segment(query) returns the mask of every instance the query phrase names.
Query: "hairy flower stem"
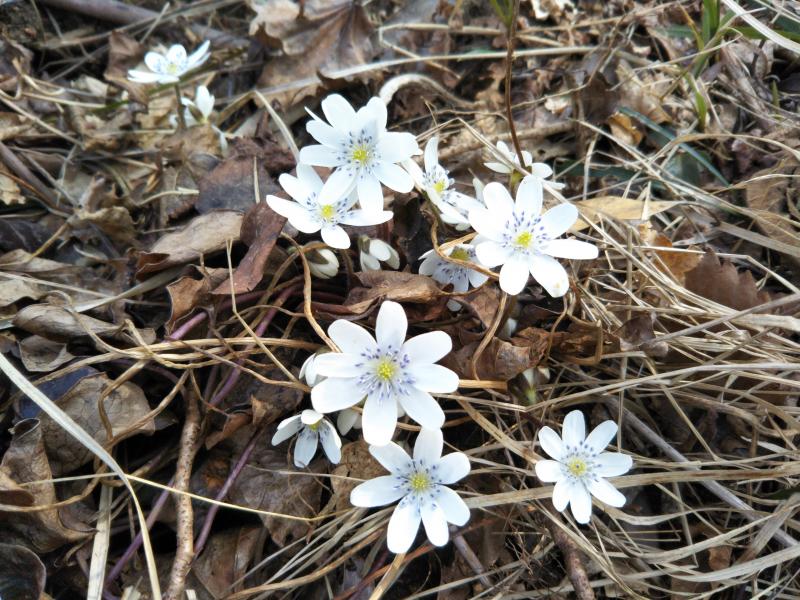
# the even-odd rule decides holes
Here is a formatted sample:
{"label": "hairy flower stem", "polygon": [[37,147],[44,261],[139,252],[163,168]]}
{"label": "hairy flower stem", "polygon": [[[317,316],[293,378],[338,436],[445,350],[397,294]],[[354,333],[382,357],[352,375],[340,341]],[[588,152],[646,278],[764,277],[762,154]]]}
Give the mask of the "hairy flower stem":
{"label": "hairy flower stem", "polygon": [[178,120],[179,130],[184,131],[187,129],[183,108],[181,91],[180,88],[180,84],[176,83],[173,87],[177,101],[177,116]]}
{"label": "hairy flower stem", "polygon": [[507,23],[507,48],[506,63],[505,86],[505,100],[507,119],[515,154],[519,157],[520,166],[524,168],[522,151],[517,134],[512,113],[511,94],[511,83],[512,77],[513,55],[516,32],[516,20],[519,10],[520,0],[514,0],[513,10]]}

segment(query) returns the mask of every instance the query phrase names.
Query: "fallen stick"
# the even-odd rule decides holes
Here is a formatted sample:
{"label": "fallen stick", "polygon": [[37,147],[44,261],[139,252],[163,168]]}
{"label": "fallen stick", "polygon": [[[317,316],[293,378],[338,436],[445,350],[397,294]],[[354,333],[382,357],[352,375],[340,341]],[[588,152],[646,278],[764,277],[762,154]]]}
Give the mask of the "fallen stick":
{"label": "fallen stick", "polygon": [[[119,25],[129,25],[154,21],[162,15],[158,12],[124,3],[117,0],[38,0],[42,5],[74,12]],[[201,38],[209,40],[213,44],[220,46],[248,46],[250,41],[215,29],[197,25],[190,25],[191,30]]]}

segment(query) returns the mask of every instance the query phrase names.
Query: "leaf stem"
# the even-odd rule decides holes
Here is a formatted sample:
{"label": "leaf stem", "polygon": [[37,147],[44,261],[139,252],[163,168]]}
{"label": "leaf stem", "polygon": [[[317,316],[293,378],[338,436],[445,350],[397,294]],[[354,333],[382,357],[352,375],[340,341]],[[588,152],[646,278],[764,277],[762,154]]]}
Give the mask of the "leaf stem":
{"label": "leaf stem", "polygon": [[506,23],[507,27],[507,48],[506,63],[505,86],[505,100],[507,119],[513,145],[521,167],[525,168],[522,151],[518,138],[512,114],[511,95],[511,87],[513,56],[516,32],[516,20],[519,10],[520,0],[514,0],[513,8],[510,17]]}
{"label": "leaf stem", "polygon": [[185,120],[182,101],[182,97],[179,83],[175,83],[173,87],[176,96],[177,102],[177,115],[179,127],[179,130],[184,131],[187,129],[186,121]]}

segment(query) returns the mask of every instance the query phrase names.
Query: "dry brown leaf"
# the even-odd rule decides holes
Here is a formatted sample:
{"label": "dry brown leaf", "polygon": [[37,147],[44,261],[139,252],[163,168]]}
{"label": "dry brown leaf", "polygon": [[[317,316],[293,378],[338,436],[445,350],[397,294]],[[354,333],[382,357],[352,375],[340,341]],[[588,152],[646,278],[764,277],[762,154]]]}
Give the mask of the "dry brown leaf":
{"label": "dry brown leaf", "polygon": [[[549,343],[550,335],[547,331],[534,328],[527,328],[518,333],[509,341],[493,338],[480,356],[477,362],[477,374],[479,378],[488,380],[507,381],[529,368],[537,365],[543,357]],[[458,373],[460,377],[469,379],[473,377],[471,369],[471,363],[480,342],[472,342],[449,354],[441,363]]]}
{"label": "dry brown leaf", "polygon": [[0,591],[4,600],[36,600],[46,597],[43,593],[46,580],[46,570],[44,565],[35,553],[21,545],[0,543]]}
{"label": "dry brown leaf", "polygon": [[248,210],[243,219],[240,239],[249,246],[247,253],[236,268],[230,279],[226,277],[212,293],[216,295],[229,295],[233,292],[237,294],[251,291],[263,278],[266,264],[278,238],[286,222],[286,217],[277,214],[264,202],[259,202]]}
{"label": "dry brown leaf", "polygon": [[625,322],[614,334],[618,339],[620,351],[624,352],[640,350],[649,356],[660,358],[665,357],[670,349],[667,342],[658,342],[654,331],[655,313],[638,315]]}
{"label": "dry brown leaf", "polygon": [[89,211],[81,209],[75,211],[68,221],[71,227],[76,229],[85,228],[87,223],[94,225],[113,240],[122,244],[132,244],[136,239],[137,233],[135,225],[127,209],[121,206],[106,207],[96,211]]}
{"label": "dry brown leaf", "polygon": [[25,367],[29,372],[50,372],[74,358],[72,354],[68,352],[66,344],[52,341],[37,335],[31,335],[18,343],[21,361]]}
{"label": "dry brown leaf", "polygon": [[29,75],[33,53],[25,47],[7,38],[3,37],[0,41],[0,90],[7,92],[14,92],[18,85],[20,76]]}
{"label": "dry brown leaf", "polygon": [[192,566],[192,574],[215,600],[220,600],[227,597],[244,586],[243,580],[252,559],[257,549],[257,544],[260,538],[261,527],[248,526],[223,531],[210,537],[205,549]]}
{"label": "dry brown leaf", "polygon": [[733,264],[727,261],[721,262],[717,255],[712,251],[708,251],[703,257],[695,268],[685,274],[685,288],[703,297],[736,310],[745,310],[770,301],[771,297],[768,292],[758,290],[756,283],[750,271],[739,272]]}
{"label": "dry brown leaf", "polygon": [[104,73],[104,78],[108,81],[115,84],[128,92],[133,100],[141,104],[148,105],[147,85],[130,82],[127,76],[129,70],[137,66],[143,57],[144,47],[130,35],[118,30],[113,30],[108,38],[109,48],[108,64]]}
{"label": "dry brown leaf", "polygon": [[[36,506],[47,506],[58,502],[52,481],[53,476],[44,446],[42,427],[37,419],[27,419],[17,423],[11,431],[13,436],[10,446],[4,455],[0,467],[5,476],[18,484],[27,484],[26,489],[34,497]],[[0,526],[3,530],[4,541],[21,543],[38,552],[49,552],[67,543],[83,539],[87,534],[65,527],[57,509],[46,509],[30,513],[8,512],[0,510]]]}
{"label": "dry brown leaf", "polygon": [[351,507],[350,500],[350,493],[358,484],[360,479],[366,480],[387,474],[386,470],[375,460],[369,452],[369,446],[364,440],[344,444],[341,451],[342,455],[339,464],[333,469],[331,482],[335,499],[335,510],[346,510]]}
{"label": "dry brown leaf", "polygon": [[0,276],[0,308],[8,306],[23,298],[28,298],[34,300],[41,298],[47,291],[44,287],[35,282],[16,278],[12,279],[7,279]]}
{"label": "dry brown leaf", "polygon": [[204,255],[223,250],[228,242],[238,241],[243,215],[237,211],[222,210],[212,212],[196,217],[180,230],[166,234],[153,245],[150,250],[139,255],[136,276],[141,279],[143,275],[165,269],[172,266],[188,263]]}
{"label": "dry brown leaf", "polygon": [[[795,163],[790,163],[776,168],[767,169],[754,174],[745,187],[745,196],[748,207],[757,213],[756,224],[764,234],[776,240],[797,248],[800,237],[800,221],[788,214],[788,203],[797,202],[800,189],[797,182],[800,174],[800,167]],[[782,254],[799,266],[800,262],[797,257],[790,254]]]}
{"label": "dry brown leaf", "polygon": [[0,469],[0,504],[15,506],[30,506],[34,504],[35,499],[32,493],[22,486],[18,485],[14,480],[10,478],[6,472]]}
{"label": "dry brown leaf", "polygon": [[21,204],[25,202],[25,198],[23,196],[20,188],[14,179],[0,167],[0,203],[7,205]]}
{"label": "dry brown leaf", "polygon": [[[666,250],[655,250],[655,254],[659,257],[660,261],[654,261],[655,266],[660,270],[668,272],[682,285],[685,281],[685,274],[695,268],[700,261],[702,256],[700,254],[691,252],[681,252]],[[662,233],[655,230],[650,223],[644,223],[639,226],[639,232],[643,243],[649,246],[664,247],[668,248],[673,246],[672,242]]]}
{"label": "dry brown leaf", "polygon": [[598,223],[601,215],[621,220],[644,221],[655,215],[677,206],[680,202],[664,201],[653,201],[645,202],[635,199],[616,196],[602,196],[574,202],[582,217],[569,229],[573,233],[589,228],[589,223]]}
{"label": "dry brown leaf", "polygon": [[[96,373],[83,378],[73,385],[62,397],[55,399],[56,404],[84,430],[100,443],[105,445],[108,441],[108,434],[100,413],[99,404],[102,398],[104,413],[112,428],[111,434],[115,437],[124,433],[120,439],[124,439],[139,434],[151,434],[156,430],[153,420],[146,421],[133,431],[127,432],[129,428],[138,423],[146,416],[150,409],[143,392],[137,385],[127,382],[108,392],[111,381],[105,373]],[[53,474],[57,476],[67,473],[91,461],[94,454],[47,415],[43,413],[40,418],[42,434]]]}
{"label": "dry brown leaf", "polygon": [[[54,304],[38,304],[28,306],[19,311],[13,320],[13,325],[33,334],[39,335],[50,340],[66,342],[72,339],[87,336],[89,331],[100,337],[109,337],[125,341],[131,341],[129,335],[123,331],[121,327],[68,309]],[[155,340],[155,335],[152,329],[142,329],[138,331],[148,344]]]}
{"label": "dry brown leaf", "polygon": [[627,115],[623,113],[617,112],[610,116],[607,121],[613,136],[627,144],[633,146],[637,146],[643,138],[644,134],[636,123]]}
{"label": "dry brown leaf", "polygon": [[250,28],[250,35],[257,35],[268,45],[282,48],[286,56],[269,61],[262,72],[258,84],[262,87],[273,87],[289,84],[306,79],[313,79],[315,83],[278,95],[279,100],[284,107],[314,93],[320,83],[317,75],[325,79],[335,79],[338,71],[368,63],[376,54],[371,39],[373,27],[362,4],[353,0],[308,0],[299,3],[288,0],[248,0],[248,4],[256,13]]}
{"label": "dry brown leaf", "polygon": [[211,291],[223,281],[228,278],[228,270],[223,268],[216,268],[192,267],[201,275],[200,279],[184,276],[167,286],[167,291],[170,297],[172,307],[170,317],[166,324],[166,329],[169,334],[173,331],[178,321],[193,311],[196,307],[209,301]]}

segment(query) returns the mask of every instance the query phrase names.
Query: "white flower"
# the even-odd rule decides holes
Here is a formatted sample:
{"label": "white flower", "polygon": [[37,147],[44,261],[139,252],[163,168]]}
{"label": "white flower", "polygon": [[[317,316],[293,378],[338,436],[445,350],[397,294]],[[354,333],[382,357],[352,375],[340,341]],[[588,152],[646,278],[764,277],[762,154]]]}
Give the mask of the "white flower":
{"label": "white flower", "polygon": [[337,416],[337,428],[342,435],[346,435],[352,428],[361,429],[362,427],[362,420],[361,415],[358,411],[348,408],[339,412]]}
{"label": "white flower", "polygon": [[[422,255],[423,261],[418,269],[420,274],[430,276],[436,281],[443,284],[452,284],[454,292],[466,292],[470,286],[477,287],[483,284],[489,277],[473,269],[443,260],[433,249]],[[476,263],[477,259],[474,247],[468,244],[459,244],[444,251],[445,255],[459,260]],[[455,311],[461,309],[461,304],[452,298],[448,303],[448,309]]]}
{"label": "white flower", "polygon": [[336,169],[325,182],[324,196],[340,196],[349,191],[355,186],[360,204],[363,209],[375,212],[383,210],[383,195],[381,183],[398,192],[409,192],[413,187],[413,181],[410,175],[396,164],[407,159],[419,151],[416,139],[411,133],[386,132],[387,114],[386,105],[378,98],[373,96],[367,104],[356,112],[342,96],[334,94],[323,99],[321,106],[328,123],[311,113],[313,119],[307,123],[307,130],[320,144],[303,147],[300,152],[300,161],[307,164],[328,167]]}
{"label": "white flower", "polygon": [[295,434],[299,434],[294,451],[294,464],[299,468],[305,468],[313,458],[317,450],[318,442],[321,441],[323,449],[330,462],[336,464],[341,460],[341,441],[331,422],[322,415],[312,410],[304,410],[301,414],[285,419],[279,424],[271,442],[273,446],[277,445],[288,439]]}
{"label": "white flower", "polygon": [[480,262],[488,267],[503,265],[500,274],[500,287],[509,294],[515,295],[521,292],[527,282],[529,272],[551,296],[562,297],[568,289],[568,277],[566,271],[554,258],[590,259],[598,257],[598,249],[592,244],[572,239],[556,239],[568,230],[578,218],[578,210],[573,204],[563,203],[541,214],[543,194],[541,180],[532,176],[526,176],[520,184],[514,202],[505,187],[496,182],[490,183],[484,188],[484,200],[487,208],[470,210],[470,223],[482,238],[476,241],[476,253]]}
{"label": "white flower", "polygon": [[390,245],[383,241],[378,239],[372,239],[367,236],[361,236],[359,239],[359,260],[362,271],[377,271],[381,270],[381,262],[393,269],[397,269],[400,265],[399,253]]}
{"label": "white flower", "polygon": [[314,359],[317,373],[327,378],[312,388],[311,397],[314,409],[321,413],[329,413],[349,408],[364,400],[362,423],[365,439],[369,444],[384,445],[390,441],[396,427],[399,404],[409,417],[424,427],[432,429],[440,428],[444,422],[444,412],[430,393],[450,393],[457,389],[459,381],[456,373],[435,363],[451,351],[452,345],[449,335],[441,330],[421,334],[406,341],[407,319],[402,305],[391,301],[384,301],[377,315],[375,338],[363,328],[347,320],[337,320],[328,328],[328,334],[340,349],[342,353],[328,353]]}
{"label": "white flower", "polygon": [[454,180],[449,177],[449,172],[438,163],[438,137],[433,137],[427,142],[424,153],[424,173],[414,161],[410,159],[404,162],[404,166],[412,176],[418,188],[424,192],[431,201],[439,210],[443,221],[459,230],[469,228],[468,214],[471,209],[484,207],[479,201],[453,189]]}
{"label": "white flower", "polygon": [[321,354],[328,351],[323,349],[318,351],[315,353],[310,355],[304,362],[300,369],[299,377],[305,380],[309,386],[312,386],[325,378],[317,374],[315,363],[316,358]]}
{"label": "white flower", "polygon": [[128,73],[128,78],[132,81],[139,83],[158,83],[162,84],[178,82],[182,75],[202,65],[209,57],[209,41],[205,41],[198,49],[188,56],[185,48],[179,44],[172,45],[165,54],[153,51],[147,53],[143,59],[149,71],[131,69]]}
{"label": "white flower", "polygon": [[345,249],[350,246],[350,238],[341,225],[365,226],[379,224],[392,218],[392,211],[375,211],[371,212],[355,209],[356,196],[348,191],[345,195],[329,195],[326,191],[321,179],[312,166],[297,164],[297,177],[284,173],[279,178],[280,185],[295,201],[290,201],[268,194],[266,198],[268,205],[276,212],[288,218],[290,224],[303,233],[315,233],[319,231],[324,242],[334,248]]}
{"label": "white flower", "polygon": [[631,469],[633,462],[630,456],[620,453],[603,451],[616,434],[618,425],[609,419],[598,425],[586,438],[584,418],[580,411],[574,410],[565,417],[562,431],[563,441],[553,429],[545,427],[539,431],[538,436],[542,449],[555,460],[539,460],[535,466],[537,477],[544,482],[556,482],[553,492],[553,504],[559,512],[564,511],[569,503],[573,515],[578,522],[584,524],[590,521],[592,506],[591,495],[611,506],[622,507],[627,499],[604,477],[620,476]]}
{"label": "white flower", "polygon": [[309,253],[305,256],[308,260],[308,267],[312,275],[321,279],[329,279],[336,276],[339,271],[339,260],[334,253],[326,248],[320,248]]}
{"label": "white flower", "polygon": [[194,101],[187,98],[181,98],[181,103],[186,107],[184,111],[184,117],[187,127],[191,127],[195,125],[208,123],[214,108],[215,99],[206,86],[200,86],[196,87],[195,97]]}
{"label": "white flower", "polygon": [[[535,177],[544,180],[552,176],[553,171],[546,163],[533,163],[533,159],[530,152],[522,150],[524,164],[523,168],[529,171]],[[498,141],[496,145],[497,151],[511,163],[515,165],[520,165],[519,157],[503,141]],[[506,174],[510,174],[515,171],[506,164],[501,162],[492,161],[484,163],[487,168],[498,173]],[[548,182],[550,187],[556,189],[562,189],[566,185],[562,183]]]}
{"label": "white flower", "polygon": [[366,481],[353,489],[350,496],[351,505],[362,507],[372,507],[385,505],[400,500],[389,521],[387,537],[388,549],[395,553],[403,553],[409,550],[416,536],[421,520],[429,541],[436,546],[444,546],[449,540],[448,522],[461,527],[469,520],[469,509],[457,493],[447,486],[465,477],[470,471],[469,459],[463,453],[455,452],[442,457],[443,442],[441,430],[422,429],[417,437],[412,458],[401,447],[394,443],[379,447],[371,446],[370,452],[391,474]]}

